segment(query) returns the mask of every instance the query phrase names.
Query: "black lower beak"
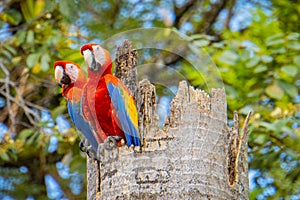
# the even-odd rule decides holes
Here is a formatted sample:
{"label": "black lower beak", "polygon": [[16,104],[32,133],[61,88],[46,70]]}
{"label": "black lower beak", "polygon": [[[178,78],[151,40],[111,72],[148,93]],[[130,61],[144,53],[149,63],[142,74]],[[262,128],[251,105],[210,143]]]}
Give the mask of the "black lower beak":
{"label": "black lower beak", "polygon": [[71,81],[71,80],[69,76],[65,73],[64,72],[63,76],[60,81],[61,84],[66,84],[66,85],[72,82]]}
{"label": "black lower beak", "polygon": [[93,71],[97,71],[101,68],[101,64],[96,62],[93,52],[92,55],[92,62],[90,66],[90,69]]}

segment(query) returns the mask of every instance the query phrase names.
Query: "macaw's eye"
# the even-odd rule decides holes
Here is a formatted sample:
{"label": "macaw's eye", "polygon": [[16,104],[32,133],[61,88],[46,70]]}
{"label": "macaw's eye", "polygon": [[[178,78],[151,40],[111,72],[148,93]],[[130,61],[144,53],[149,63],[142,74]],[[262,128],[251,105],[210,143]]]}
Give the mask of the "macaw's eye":
{"label": "macaw's eye", "polygon": [[78,67],[75,65],[71,63],[67,63],[65,68],[65,72],[71,80],[71,82],[76,82],[76,81],[78,77]]}

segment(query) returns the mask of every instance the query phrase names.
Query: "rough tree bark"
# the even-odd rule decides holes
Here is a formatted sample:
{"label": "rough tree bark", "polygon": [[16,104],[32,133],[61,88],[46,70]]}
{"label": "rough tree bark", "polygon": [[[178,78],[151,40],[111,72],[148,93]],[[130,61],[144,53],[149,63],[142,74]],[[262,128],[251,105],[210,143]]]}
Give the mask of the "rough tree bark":
{"label": "rough tree bark", "polygon": [[88,158],[88,199],[248,199],[249,186],[248,181],[247,143],[248,135],[247,125],[250,114],[246,118],[242,131],[239,133],[238,113],[234,113],[234,125],[231,129],[227,125],[227,106],[224,89],[212,89],[211,96],[204,92],[187,86],[186,82],[180,82],[177,95],[171,102],[169,115],[162,130],[158,130],[158,118],[156,114],[155,87],[149,81],[144,80],[137,84],[137,78],[136,65],[137,55],[136,51],[131,51],[131,44],[126,40],[121,48],[119,46],[116,61],[116,75],[120,77],[133,93],[138,103],[139,115],[139,125],[143,146],[140,151],[134,151],[126,146],[107,151],[99,163]]}

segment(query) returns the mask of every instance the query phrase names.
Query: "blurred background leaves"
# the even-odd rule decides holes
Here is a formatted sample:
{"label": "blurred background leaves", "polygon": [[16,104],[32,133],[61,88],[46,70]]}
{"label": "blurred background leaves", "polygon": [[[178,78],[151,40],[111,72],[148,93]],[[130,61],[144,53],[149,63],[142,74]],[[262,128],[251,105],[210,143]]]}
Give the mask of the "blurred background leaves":
{"label": "blurred background leaves", "polygon": [[[86,42],[102,42],[115,34],[135,28],[159,27],[172,29],[189,36],[190,43],[208,54],[216,64],[222,76],[227,96],[229,118],[236,109],[243,117],[250,110],[255,111],[250,124],[251,134],[249,140],[250,184],[250,199],[300,199],[299,137],[300,109],[299,105],[300,67],[300,4],[296,1],[266,0],[261,1],[231,0],[172,0],[162,1],[150,0],[146,1],[132,0],[100,1],[64,0],[51,1],[41,0],[5,0],[0,2],[0,141],[0,198],[23,199],[67,199],[85,198],[85,160],[78,147],[79,135],[70,123],[65,101],[60,95],[61,90],[54,81],[52,65],[57,60],[64,59],[83,64],[83,60],[78,48]],[[140,76],[149,78],[153,82],[158,79],[172,80],[168,77],[177,73],[197,88],[206,88],[202,76],[187,62],[181,58],[168,52],[141,48],[139,52],[139,64],[152,64],[139,69]],[[166,108],[177,87],[175,82],[167,87],[158,83],[158,100],[161,106],[159,112],[166,114]],[[163,72],[157,76],[157,69]]]}

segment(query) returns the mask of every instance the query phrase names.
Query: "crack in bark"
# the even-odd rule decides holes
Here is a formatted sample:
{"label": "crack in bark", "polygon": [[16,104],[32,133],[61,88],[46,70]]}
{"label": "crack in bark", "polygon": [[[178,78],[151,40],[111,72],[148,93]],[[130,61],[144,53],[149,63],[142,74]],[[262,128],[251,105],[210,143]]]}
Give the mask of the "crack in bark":
{"label": "crack in bark", "polygon": [[230,187],[234,187],[235,183],[238,182],[238,173],[239,175],[238,169],[240,157],[241,148],[242,144],[243,144],[247,143],[249,131],[248,130],[248,124],[251,114],[251,112],[249,112],[246,118],[242,129],[241,134],[239,134],[239,121],[238,114],[235,110],[234,115],[234,125],[229,132],[229,152],[227,160],[228,164],[228,173],[229,177],[228,184]]}
{"label": "crack in bark", "polygon": [[105,172],[101,178],[103,179],[101,180],[104,180],[108,177],[109,178],[116,174],[118,171],[119,170],[115,169],[114,170],[106,172]]}
{"label": "crack in bark", "polygon": [[162,138],[155,138],[147,139],[147,142],[151,142],[162,141],[170,141],[174,139],[174,137],[166,136],[168,137]]}

